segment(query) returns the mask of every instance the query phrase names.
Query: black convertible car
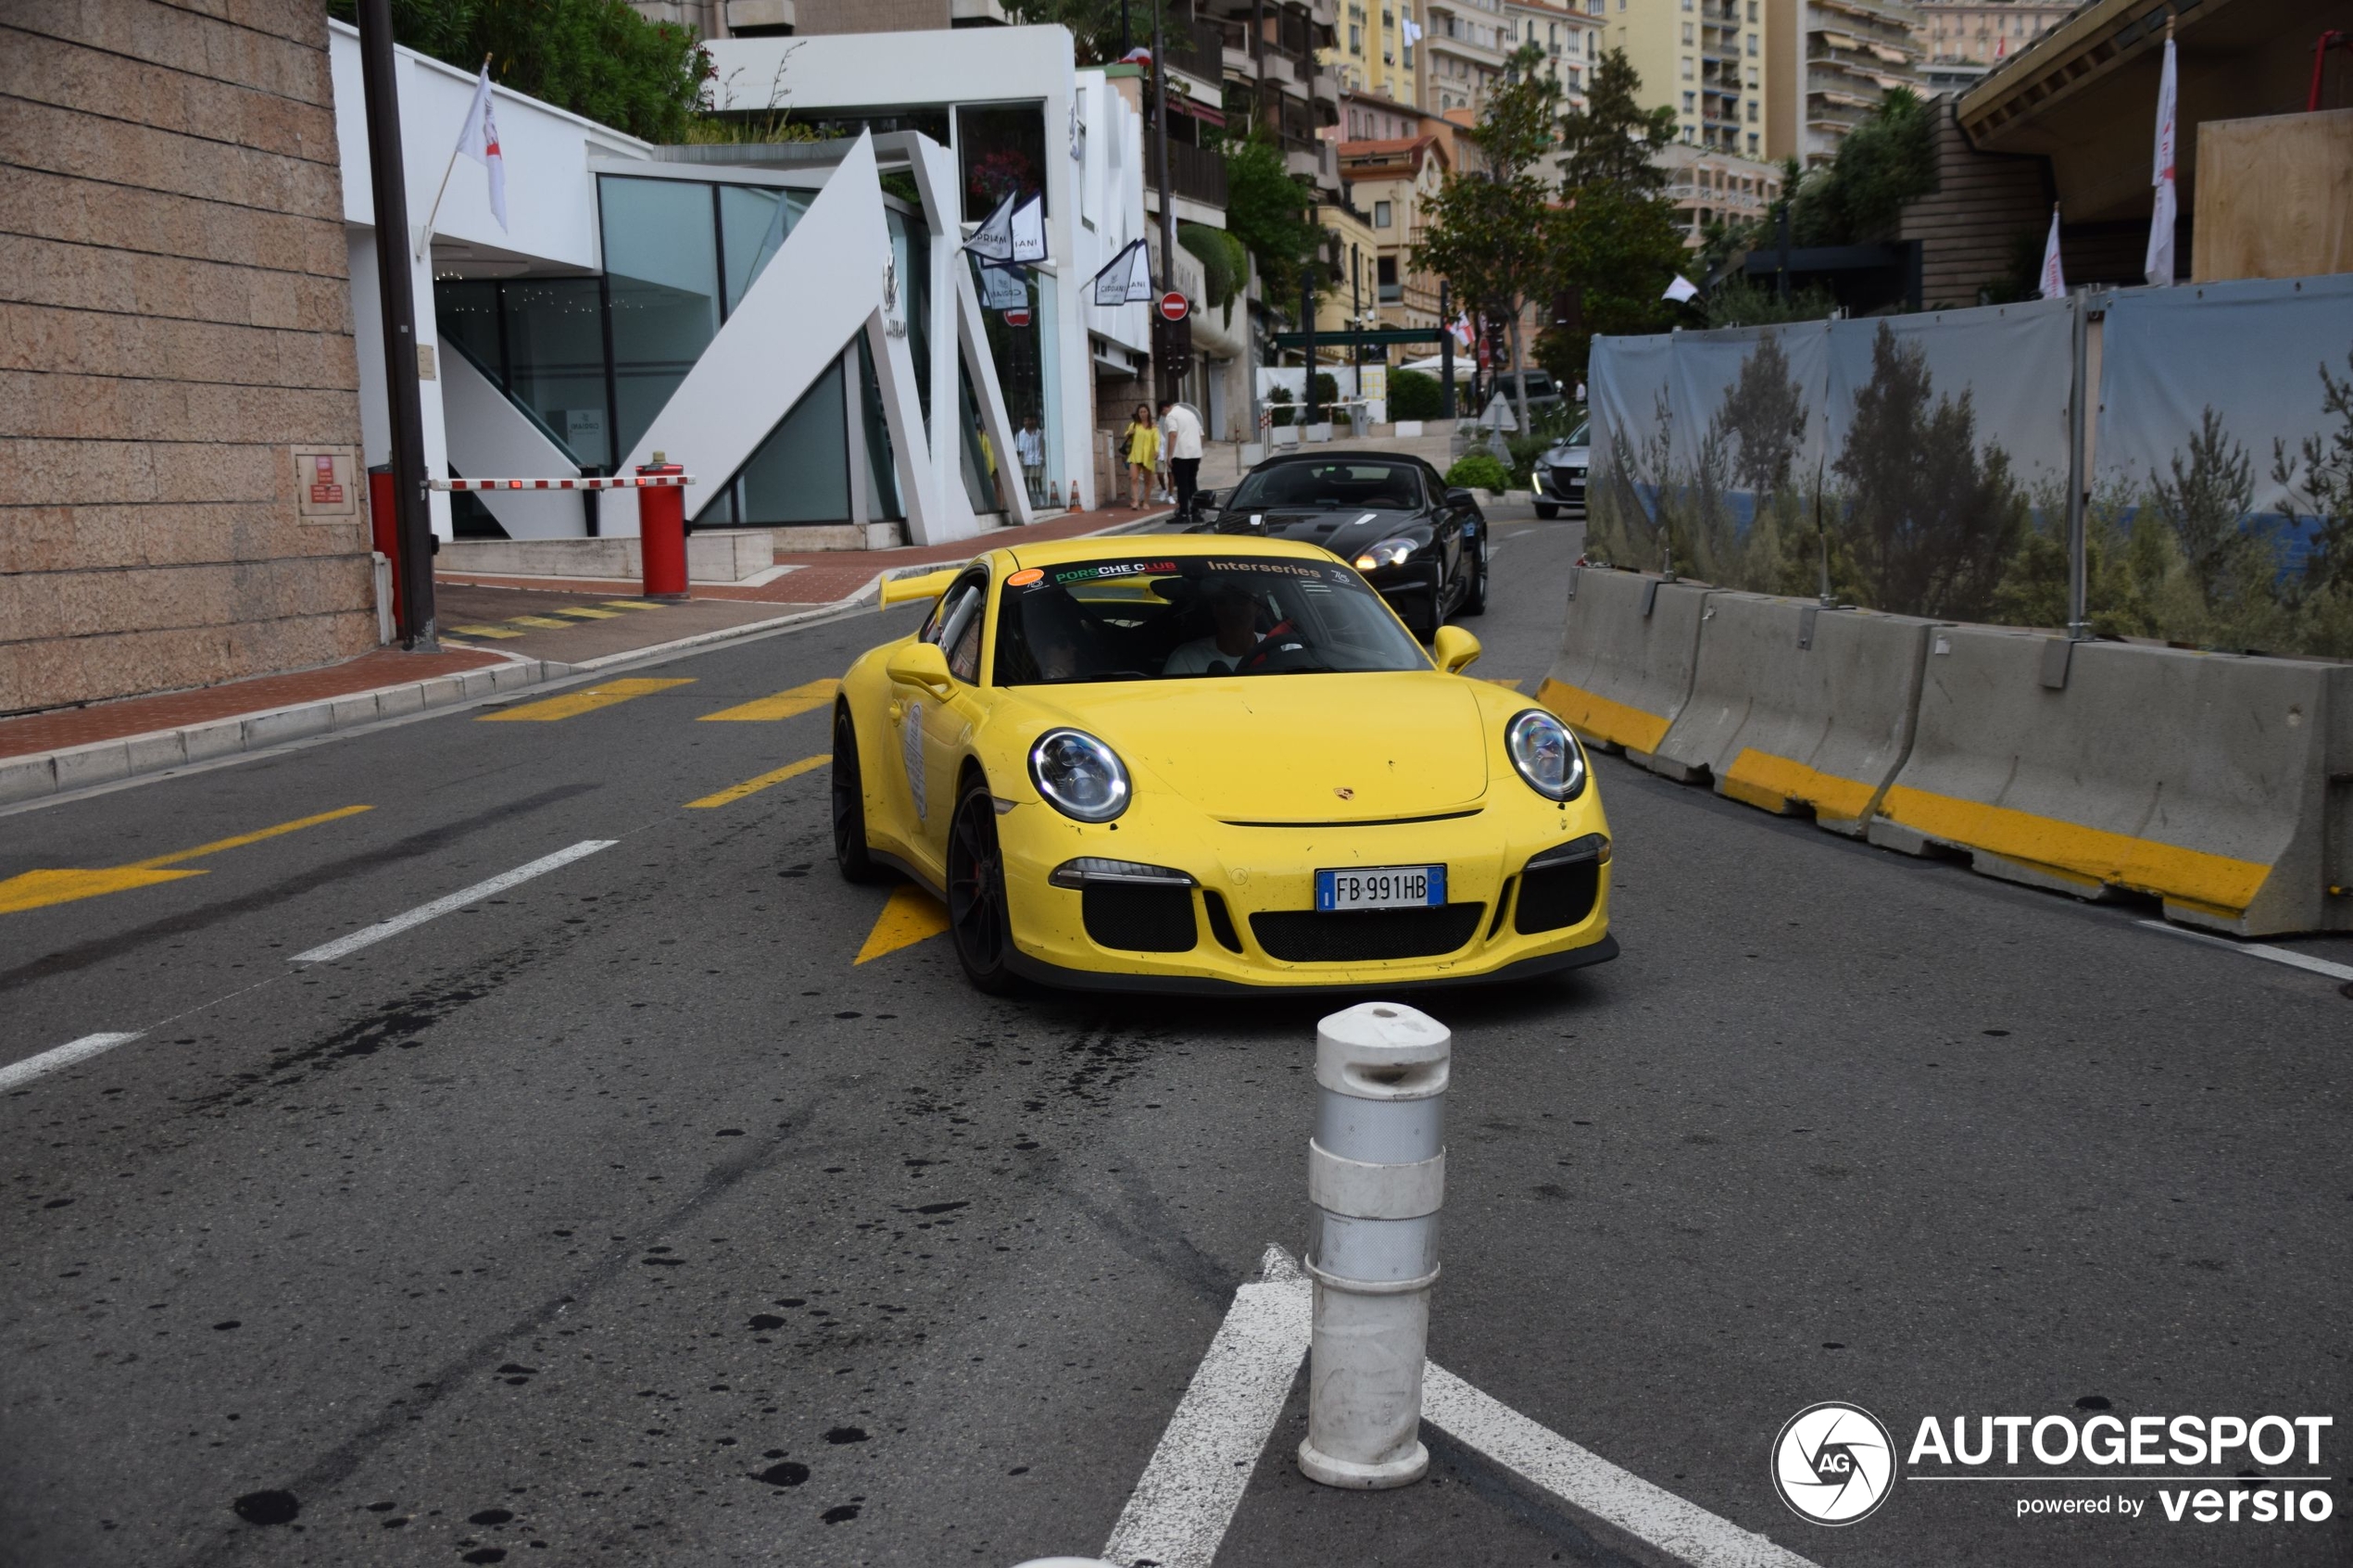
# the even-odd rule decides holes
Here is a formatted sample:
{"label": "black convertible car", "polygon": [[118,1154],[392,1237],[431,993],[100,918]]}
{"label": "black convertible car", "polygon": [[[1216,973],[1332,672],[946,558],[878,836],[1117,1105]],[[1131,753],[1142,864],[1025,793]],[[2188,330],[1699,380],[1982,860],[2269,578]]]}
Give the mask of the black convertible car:
{"label": "black convertible car", "polygon": [[1448,487],[1435,467],[1418,458],[1390,454],[1339,452],[1278,456],[1257,465],[1232,490],[1197,496],[1195,532],[1214,532],[1297,540],[1318,546],[1353,563],[1425,642],[1451,614],[1477,615],[1485,609],[1488,584],[1488,525],[1470,490]]}

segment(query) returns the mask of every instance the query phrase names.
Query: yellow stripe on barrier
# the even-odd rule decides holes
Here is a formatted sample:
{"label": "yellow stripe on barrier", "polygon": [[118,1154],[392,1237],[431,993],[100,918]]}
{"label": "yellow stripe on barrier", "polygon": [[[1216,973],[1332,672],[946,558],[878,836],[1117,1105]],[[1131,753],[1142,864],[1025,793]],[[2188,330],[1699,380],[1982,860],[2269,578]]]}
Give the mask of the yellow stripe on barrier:
{"label": "yellow stripe on barrier", "polygon": [[724,806],[831,762],[830,753],[804,759],[686,803],[686,809],[713,809]]}
{"label": "yellow stripe on barrier", "polygon": [[1791,801],[1811,804],[1819,814],[1850,821],[1859,819],[1869,807],[1874,791],[1871,785],[1820,771],[1793,759],[1744,747],[1718,781],[1724,796],[1774,813],[1785,812]]}
{"label": "yellow stripe on barrier", "polygon": [[772,721],[785,720],[831,703],[839,684],[831,678],[809,683],[766,697],[701,716],[701,721]]}
{"label": "yellow stripe on barrier", "polygon": [[637,696],[693,683],[691,679],[671,678],[638,678],[610,681],[578,691],[482,716],[481,721],[558,721],[630,700]]}
{"label": "yellow stripe on barrier", "polygon": [[1667,719],[1611,700],[1548,678],[1541,684],[1537,699],[1580,734],[1647,753],[1655,752],[1670,725]]}
{"label": "yellow stripe on barrier", "polygon": [[1897,785],[1889,788],[1879,815],[1935,839],[2093,882],[2169,896],[2230,914],[2242,913],[2253,901],[2270,873],[2270,866],[2096,829],[2022,811]]}

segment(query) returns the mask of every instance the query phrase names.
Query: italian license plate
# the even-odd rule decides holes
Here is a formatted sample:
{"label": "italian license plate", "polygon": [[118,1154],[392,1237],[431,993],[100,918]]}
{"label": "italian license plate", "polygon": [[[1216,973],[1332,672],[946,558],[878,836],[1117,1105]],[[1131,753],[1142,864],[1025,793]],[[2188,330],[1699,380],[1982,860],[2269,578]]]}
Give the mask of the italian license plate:
{"label": "italian license plate", "polygon": [[1316,909],[1321,912],[1439,906],[1446,903],[1446,868],[1442,865],[1419,865],[1316,871]]}

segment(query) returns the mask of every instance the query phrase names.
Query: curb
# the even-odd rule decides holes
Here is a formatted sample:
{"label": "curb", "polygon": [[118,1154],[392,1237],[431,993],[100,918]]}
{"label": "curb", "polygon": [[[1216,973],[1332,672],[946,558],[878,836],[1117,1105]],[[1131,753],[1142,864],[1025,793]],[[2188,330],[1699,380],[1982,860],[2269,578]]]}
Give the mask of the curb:
{"label": "curb", "polygon": [[515,659],[505,664],[271,709],[206,722],[130,735],[48,752],[0,759],[0,807],[354,728],[444,707],[451,707],[558,678],[567,668],[535,660]]}
{"label": "curb", "polygon": [[[878,572],[862,587],[836,601],[798,608],[774,618],[572,663],[505,656],[510,662],[462,672],[40,753],[0,759],[0,808],[372,724],[529,687],[726,644],[831,616],[873,602],[886,579],[944,570],[959,561],[908,566]],[[1168,515],[1156,514],[1073,538],[1139,532]]]}

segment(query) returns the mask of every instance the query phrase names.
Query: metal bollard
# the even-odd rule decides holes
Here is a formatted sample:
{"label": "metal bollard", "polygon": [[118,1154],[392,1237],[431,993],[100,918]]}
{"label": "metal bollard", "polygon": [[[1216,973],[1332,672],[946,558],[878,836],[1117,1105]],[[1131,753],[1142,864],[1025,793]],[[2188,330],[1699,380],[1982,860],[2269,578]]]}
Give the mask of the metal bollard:
{"label": "metal bollard", "polygon": [[1325,1017],[1318,1029],[1316,1076],[1320,1091],[1316,1130],[1309,1149],[1309,1195],[1318,1212],[1307,1268],[1314,1287],[1308,1435],[1298,1449],[1302,1469],[1310,1478],[1337,1487],[1375,1488],[1406,1486],[1426,1474],[1429,1456],[1418,1438],[1430,1288],[1438,1275],[1436,1236],[1444,1179],[1443,1097],[1449,1079],[1451,1035],[1445,1026],[1411,1007],[1376,1001]]}

